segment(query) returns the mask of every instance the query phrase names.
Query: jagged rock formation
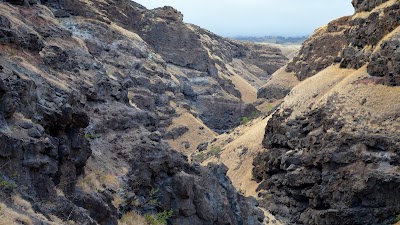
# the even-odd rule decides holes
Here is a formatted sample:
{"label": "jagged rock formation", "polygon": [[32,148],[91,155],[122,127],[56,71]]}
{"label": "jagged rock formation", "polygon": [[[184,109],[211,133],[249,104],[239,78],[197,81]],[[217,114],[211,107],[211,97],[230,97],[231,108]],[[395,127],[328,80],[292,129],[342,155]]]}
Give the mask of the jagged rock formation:
{"label": "jagged rock formation", "polygon": [[298,53],[286,67],[286,72],[294,72],[299,80],[303,80],[319,72],[335,62],[341,51],[346,46],[346,39],[344,35],[344,32],[348,25],[350,17],[344,17],[331,22],[326,26],[320,28],[304,42]]}
{"label": "jagged rock formation", "polygon": [[[184,127],[168,134],[168,128],[181,111],[197,116],[207,125],[217,131],[222,131],[240,124],[240,117],[254,112],[255,108],[243,102],[240,88],[235,87],[231,77],[241,75],[231,70],[241,67],[232,62],[253,63],[256,69],[252,76],[264,80],[286,61],[276,48],[254,46],[221,38],[193,25],[184,24],[180,13],[170,7],[148,10],[132,1],[87,1],[73,0],[57,1],[42,1],[0,1],[0,126],[1,200],[11,208],[16,207],[15,203],[6,196],[17,192],[34,210],[20,211],[35,224],[45,223],[50,224],[72,221],[78,224],[116,224],[119,217],[131,210],[154,214],[172,209],[173,214],[170,220],[173,224],[262,224],[263,215],[254,202],[238,194],[226,176],[226,167],[219,165],[211,165],[207,168],[189,164],[186,156],[170,148],[163,136],[175,138],[187,131]],[[103,181],[93,187],[88,184],[91,178],[89,171],[99,170]],[[110,177],[117,176],[115,184],[109,181]],[[157,197],[158,204],[148,204]],[[92,163],[87,165],[88,157]]]}
{"label": "jagged rock formation", "polygon": [[[400,94],[398,83],[398,66],[399,14],[400,10],[398,1],[366,1],[353,1],[357,13],[353,16],[342,19],[350,24],[343,23],[344,31],[338,36],[338,40],[346,40],[336,45],[334,51],[327,53],[324,48],[308,48],[312,46],[320,46],[322,37],[328,35],[319,29],[304,45],[298,56],[287,66],[300,80],[309,77],[294,87],[285,99],[281,107],[270,119],[266,128],[263,144],[265,151],[258,155],[254,162],[253,176],[260,183],[259,187],[260,195],[264,200],[263,204],[275,215],[291,224],[392,224],[400,211],[400,196],[398,190],[400,183],[399,156],[400,106],[397,99]],[[331,62],[312,61],[327,54]],[[335,61],[340,65],[332,65]],[[338,54],[342,56],[335,59]]]}

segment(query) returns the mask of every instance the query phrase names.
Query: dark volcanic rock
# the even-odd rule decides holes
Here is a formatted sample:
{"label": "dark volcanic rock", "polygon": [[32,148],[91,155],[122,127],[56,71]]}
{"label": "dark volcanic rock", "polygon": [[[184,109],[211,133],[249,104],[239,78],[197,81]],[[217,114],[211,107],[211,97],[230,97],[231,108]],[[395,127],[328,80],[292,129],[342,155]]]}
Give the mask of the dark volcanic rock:
{"label": "dark volcanic rock", "polygon": [[[77,224],[117,224],[118,217],[130,210],[153,214],[160,213],[173,209],[174,214],[170,221],[174,224],[260,224],[263,220],[262,212],[250,201],[237,192],[226,175],[226,167],[219,165],[204,167],[189,164],[186,157],[169,147],[163,136],[177,138],[187,131],[187,127],[181,127],[166,133],[174,117],[180,116],[176,108],[184,104],[187,112],[198,113],[215,130],[226,130],[238,124],[241,116],[255,108],[244,104],[227,71],[227,65],[237,56],[250,62],[252,57],[265,54],[261,60],[256,60],[260,67],[271,73],[286,60],[277,49],[261,48],[252,55],[253,47],[227,40],[182,22],[182,15],[171,7],[149,10],[131,1],[90,1],[70,0],[66,1],[42,0],[42,4],[26,7],[0,2],[2,13],[0,17],[0,142],[0,162],[3,166],[0,173],[0,178],[17,186],[14,191],[30,202],[35,211],[44,215],[43,219],[35,219],[34,223],[42,224],[53,215],[64,222],[73,222]],[[3,190],[0,186],[0,200],[13,209],[14,204],[8,200],[12,187]],[[157,204],[149,205],[125,204],[136,196],[139,203],[155,198],[156,191]],[[110,184],[106,178],[111,174],[117,184]],[[115,196],[127,201],[116,205]],[[30,216],[31,210],[18,210],[22,214]],[[262,66],[262,60],[270,60],[269,66]],[[99,169],[100,176],[93,175]],[[217,111],[215,106],[222,105]],[[222,118],[213,119],[214,115]]]}
{"label": "dark volcanic rock", "polygon": [[398,165],[399,141],[398,136],[390,138],[384,135],[363,133],[347,133],[342,130],[343,125],[341,121],[331,116],[329,110],[322,108],[295,119],[286,120],[288,114],[277,113],[267,124],[263,145],[268,150],[260,154],[253,162],[254,167],[253,174],[260,183],[259,190],[268,190],[262,196],[271,196],[264,203],[271,212],[287,219],[289,224],[381,224],[390,219],[400,211],[400,196],[397,189],[400,184],[400,180],[394,168]]}
{"label": "dark volcanic rock", "polygon": [[[371,70],[371,75],[375,76],[380,73],[378,76],[385,76],[385,85],[395,85],[396,78],[389,78],[392,77],[396,77],[395,70],[393,75],[388,75],[389,71],[383,71],[385,70],[393,70],[392,68],[388,69],[387,66],[391,67],[388,59],[383,58],[382,61],[377,60],[379,53],[372,54],[370,46],[376,47],[382,39],[400,25],[400,3],[396,2],[395,4],[389,5],[381,9],[369,13],[368,17],[364,18],[356,18],[350,21],[350,29],[346,30],[345,34],[348,46],[344,48],[341,55],[342,59],[339,65],[343,68],[353,68],[357,69],[369,62],[374,65],[385,63],[387,63],[382,70],[382,71],[378,71],[375,65],[375,71]],[[395,49],[393,50],[383,50],[382,53],[387,55],[385,57],[394,58]],[[376,5],[376,2],[382,2],[380,1],[363,1],[367,4]],[[385,45],[381,46],[385,49]]]}
{"label": "dark volcanic rock", "polygon": [[346,44],[346,39],[342,32],[346,29],[350,19],[350,17],[343,17],[334,21],[330,22],[326,28],[321,28],[318,30],[304,42],[299,52],[286,67],[286,72],[294,72],[300,81],[314,75],[324,69],[333,64]]}
{"label": "dark volcanic rock", "polygon": [[183,126],[178,126],[180,127],[176,127],[172,129],[172,130],[168,132],[164,135],[164,139],[168,140],[172,139],[176,139],[183,135],[184,134],[188,131],[190,130],[187,127]]}
{"label": "dark volcanic rock", "polygon": [[353,0],[352,3],[355,8],[357,12],[368,11],[372,10],[373,9],[377,6],[383,3],[389,1],[387,0]]}
{"label": "dark volcanic rock", "polygon": [[197,150],[201,152],[202,151],[203,151],[207,150],[208,144],[208,142],[204,142],[206,143],[202,143],[197,146]]}
{"label": "dark volcanic rock", "polygon": [[[232,184],[226,175],[227,169],[224,165],[209,164],[206,169],[196,165],[191,166],[180,156],[175,152],[171,152],[152,147],[152,155],[145,152],[151,150],[144,146],[138,146],[138,151],[133,154],[140,154],[133,158],[139,159],[132,163],[132,169],[128,175],[129,179],[129,186],[133,188],[142,186],[144,188],[138,189],[132,189],[138,199],[145,199],[153,191],[152,187],[158,188],[155,194],[160,202],[161,209],[167,210],[172,209],[174,213],[170,221],[173,224],[247,224],[259,224],[265,219],[258,209],[254,208],[253,204],[234,190]],[[145,213],[155,209],[151,207],[142,207]],[[130,210],[128,206],[123,210]],[[212,193],[205,190],[213,190]],[[152,163],[148,164],[150,158]]]}
{"label": "dark volcanic rock", "polygon": [[400,37],[393,37],[389,40],[383,41],[380,51],[376,52],[371,56],[371,60],[368,66],[368,72],[373,76],[382,77],[382,83],[386,85],[393,86],[400,86]]}

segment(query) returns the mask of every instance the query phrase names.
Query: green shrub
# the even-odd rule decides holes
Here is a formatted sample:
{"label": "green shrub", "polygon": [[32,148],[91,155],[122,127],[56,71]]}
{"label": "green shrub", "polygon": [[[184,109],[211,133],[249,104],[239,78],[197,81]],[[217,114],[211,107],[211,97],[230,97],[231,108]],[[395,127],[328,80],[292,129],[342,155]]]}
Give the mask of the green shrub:
{"label": "green shrub", "polygon": [[0,189],[3,190],[14,191],[17,187],[16,183],[12,181],[7,180],[3,178],[0,181]]}
{"label": "green shrub", "polygon": [[202,152],[200,152],[200,153],[192,155],[192,157],[191,161],[194,162],[201,163],[203,162],[208,158],[206,153]]}
{"label": "green shrub", "polygon": [[252,117],[255,118],[259,116],[261,114],[257,111],[253,111],[252,113]]}
{"label": "green shrub", "polygon": [[147,222],[151,225],[165,225],[167,224],[167,220],[171,218],[173,213],[173,210],[171,209],[167,211],[160,212],[154,215],[152,214],[145,214],[144,216]]}
{"label": "green shrub", "polygon": [[241,123],[244,125],[248,123],[249,122],[249,118],[247,117],[242,117],[241,119]]}
{"label": "green shrub", "polygon": [[219,158],[222,151],[221,147],[217,146],[212,146],[210,152],[209,150],[209,155],[212,156],[216,156],[214,157]]}
{"label": "green shrub", "polygon": [[400,214],[398,214],[395,219],[395,223],[400,222]]}

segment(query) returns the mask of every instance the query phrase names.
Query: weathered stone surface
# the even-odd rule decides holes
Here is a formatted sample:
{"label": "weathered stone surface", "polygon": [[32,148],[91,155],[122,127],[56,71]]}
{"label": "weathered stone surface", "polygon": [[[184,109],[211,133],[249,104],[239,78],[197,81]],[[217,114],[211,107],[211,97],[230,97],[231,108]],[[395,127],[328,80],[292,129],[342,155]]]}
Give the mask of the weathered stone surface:
{"label": "weathered stone surface", "polygon": [[330,22],[326,28],[321,28],[318,30],[304,42],[299,52],[286,67],[286,72],[295,72],[295,74],[299,80],[303,80],[318,73],[322,70],[333,64],[346,44],[346,38],[343,34],[343,30],[347,29],[350,17],[343,17],[334,21]]}
{"label": "weathered stone surface", "polygon": [[[372,12],[365,18],[356,18],[350,21],[350,28],[345,31],[345,35],[347,40],[347,47],[342,50],[341,57],[342,59],[339,65],[343,68],[352,68],[359,69],[367,63],[371,62],[370,71],[372,76],[384,76],[385,78],[384,85],[396,85],[396,78],[389,78],[396,75],[392,68],[388,69],[387,66],[382,63],[388,63],[390,68],[390,63],[387,58],[383,58],[378,60],[380,53],[376,53],[372,56],[371,47],[377,47],[382,39],[400,25],[400,3],[396,2],[395,4],[392,4],[378,10]],[[382,49],[382,53],[385,54],[389,58],[395,58],[395,50]],[[374,6],[382,1],[364,1],[366,5]],[[384,67],[381,72],[376,65],[380,64]],[[385,71],[389,70],[395,74],[389,75],[389,71]],[[386,42],[384,43],[389,43],[390,41],[383,40]],[[381,46],[385,49],[385,44]]]}
{"label": "weathered stone surface", "polygon": [[281,112],[274,116],[268,123],[263,144],[268,150],[260,154],[253,162],[254,166],[253,174],[260,183],[259,190],[268,190],[262,195],[265,199],[264,203],[271,212],[285,218],[289,224],[381,224],[391,219],[400,209],[400,197],[397,188],[400,183],[397,166],[398,150],[400,149],[398,137],[389,137],[384,135],[363,133],[349,133],[342,131],[343,125],[340,120],[331,117],[331,113],[326,109],[322,108],[292,120],[285,120],[290,114],[285,115]]}
{"label": "weathered stone surface", "polygon": [[172,139],[176,139],[183,135],[184,134],[188,131],[189,131],[189,128],[188,128],[184,126],[179,126],[172,129],[172,130],[168,132],[164,135],[164,139],[168,140]]}
{"label": "weathered stone surface", "polygon": [[[130,210],[153,214],[173,209],[174,214],[170,221],[174,224],[261,224],[263,220],[259,209],[235,190],[226,176],[226,167],[212,164],[209,168],[189,164],[186,157],[171,149],[163,138],[175,117],[179,116],[177,106],[186,105],[184,109],[203,118],[211,128],[222,131],[238,124],[243,113],[249,113],[254,107],[243,104],[240,93],[235,87],[227,72],[227,64],[231,63],[233,58],[240,56],[250,62],[252,57],[265,54],[261,60],[254,60],[270,74],[286,60],[275,48],[260,48],[254,56],[251,52],[255,47],[227,40],[198,28],[193,29],[182,21],[182,15],[170,7],[148,10],[132,1],[92,1],[90,5],[85,1],[71,1],[41,0],[42,6],[23,7],[1,2],[0,31],[1,52],[0,63],[0,162],[3,166],[0,175],[13,182],[19,187],[16,191],[33,205],[35,212],[42,213],[46,217],[53,215],[65,222],[69,220],[79,224],[117,224],[118,217]],[[128,204],[136,198],[141,204],[149,199],[152,189],[158,189],[156,206]],[[93,176],[93,171],[100,168],[112,171],[129,171],[123,174],[112,174],[116,184],[108,184],[109,175],[102,171],[100,176]],[[174,139],[181,135],[188,129],[180,128],[170,134]],[[226,102],[227,109],[214,110],[214,105]],[[114,206],[116,197],[127,201]],[[221,55],[221,60],[215,60],[209,53]],[[216,40],[206,42],[202,39],[205,35]],[[90,177],[101,183],[94,186]],[[270,61],[268,66],[261,65],[263,60]],[[222,119],[212,119],[216,115],[221,115]],[[8,197],[0,195],[0,202]],[[29,215],[31,211],[27,210],[22,213]],[[90,157],[93,164],[87,162]]]}
{"label": "weathered stone surface", "polygon": [[372,76],[381,77],[383,85],[394,86],[400,86],[400,37],[399,39],[400,34],[396,35],[389,40],[386,40],[382,42],[380,51],[376,52],[371,56],[371,60],[368,66],[368,71]]}
{"label": "weathered stone surface", "polygon": [[372,10],[373,9],[383,3],[389,1],[387,0],[353,0],[352,3],[355,8],[357,12],[368,11]]}

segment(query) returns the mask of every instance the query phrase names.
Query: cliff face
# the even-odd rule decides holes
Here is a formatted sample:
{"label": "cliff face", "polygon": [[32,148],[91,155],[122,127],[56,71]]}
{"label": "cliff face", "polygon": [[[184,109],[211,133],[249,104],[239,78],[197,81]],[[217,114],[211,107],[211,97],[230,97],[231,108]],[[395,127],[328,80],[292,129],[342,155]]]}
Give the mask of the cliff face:
{"label": "cliff face", "polygon": [[[242,90],[234,85],[232,77],[240,76],[245,63],[255,68],[252,73],[243,74],[243,80],[254,86],[259,85],[253,79],[263,80],[285,63],[285,59],[277,49],[241,43],[222,38],[193,25],[184,24],[180,13],[169,7],[149,10],[131,1],[82,1],[76,0],[50,1],[10,1],[0,2],[0,127],[1,201],[34,224],[58,224],[69,221],[79,224],[117,224],[117,219],[131,211],[138,211],[144,214],[162,213],[172,209],[173,214],[170,220],[173,224],[261,224],[264,217],[254,202],[238,194],[227,177],[225,166],[211,164],[207,168],[187,163],[187,157],[171,148],[163,138],[173,120],[183,112],[202,119],[205,124],[216,131],[222,131],[240,124],[240,117],[252,112],[253,108],[242,100]],[[8,195],[22,197],[26,203],[12,199]]]}
{"label": "cliff face", "polygon": [[[294,87],[286,97],[280,108],[270,119],[266,128],[263,143],[265,149],[254,161],[253,177],[260,183],[258,189],[266,207],[274,214],[284,218],[288,224],[391,224],[400,212],[399,177],[400,105],[397,99],[400,94],[398,83],[399,72],[398,67],[399,16],[400,10],[398,1],[352,1],[357,11],[353,16],[339,19],[320,29],[304,44],[298,56],[286,67],[302,81]],[[344,29],[337,37],[337,41],[331,49],[323,40],[328,36],[333,38],[329,31],[333,23]],[[315,60],[322,57],[328,61]]]}

